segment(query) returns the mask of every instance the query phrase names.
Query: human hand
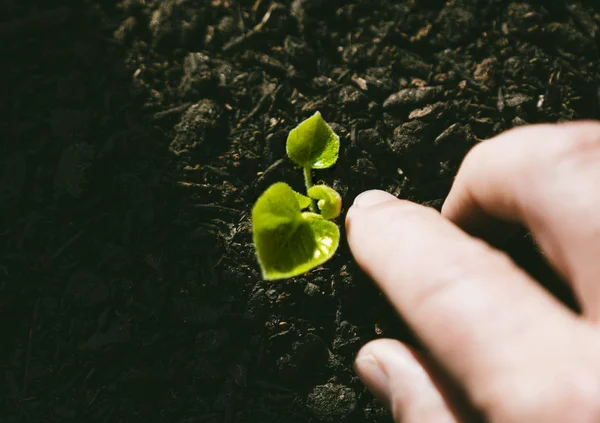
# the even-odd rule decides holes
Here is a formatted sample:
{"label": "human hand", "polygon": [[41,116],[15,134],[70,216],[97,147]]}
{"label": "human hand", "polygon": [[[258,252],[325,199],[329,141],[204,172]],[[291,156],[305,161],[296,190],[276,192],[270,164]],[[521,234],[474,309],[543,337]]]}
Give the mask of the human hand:
{"label": "human hand", "polygon": [[[361,348],[354,368],[368,388],[388,405],[398,423],[444,423],[473,421],[464,410],[477,410],[477,416],[493,423],[600,423],[600,123],[581,122],[565,124],[521,127],[479,144],[467,155],[441,212],[396,198],[382,191],[369,191],[358,196],[350,210],[346,221],[349,244],[359,265],[373,279],[431,352],[428,358],[395,340],[376,340]],[[546,291],[506,255],[473,235],[495,233],[507,223],[525,225],[532,233],[549,262],[572,288],[582,308],[582,315],[575,314]],[[454,401],[450,395],[460,386],[466,401]],[[440,367],[449,378],[440,376]]]}

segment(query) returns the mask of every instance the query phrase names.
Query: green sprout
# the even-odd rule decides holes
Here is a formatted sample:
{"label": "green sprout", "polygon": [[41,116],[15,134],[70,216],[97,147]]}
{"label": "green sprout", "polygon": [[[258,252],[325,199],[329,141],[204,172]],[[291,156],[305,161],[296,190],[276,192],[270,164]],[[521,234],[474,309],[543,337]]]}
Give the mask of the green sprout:
{"label": "green sprout", "polygon": [[332,167],[338,159],[340,139],[317,111],[313,116],[305,120],[290,132],[287,141],[286,149],[288,157],[304,171],[306,195],[296,192],[286,183],[278,182],[269,187],[258,199],[252,210],[253,240],[264,279],[269,280],[289,278],[305,273],[329,260],[334,254],[339,245],[340,233],[338,226],[331,221],[341,214],[341,196],[333,189],[325,185],[312,185],[312,169],[322,169]]}

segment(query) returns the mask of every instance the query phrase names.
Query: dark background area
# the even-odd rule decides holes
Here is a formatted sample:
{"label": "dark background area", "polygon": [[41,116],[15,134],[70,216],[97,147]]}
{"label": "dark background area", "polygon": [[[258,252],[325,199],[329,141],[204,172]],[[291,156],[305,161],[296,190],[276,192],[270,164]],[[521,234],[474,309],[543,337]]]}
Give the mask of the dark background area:
{"label": "dark background area", "polygon": [[[365,390],[351,370],[353,357],[364,342],[382,336],[417,342],[354,262],[344,241],[332,262],[302,277],[273,283],[261,281],[251,242],[249,212],[258,195],[274,181],[284,180],[301,189],[303,176],[284,155],[288,131],[318,109],[342,138],[339,164],[315,176],[340,191],[347,206],[363,189],[381,188],[405,198],[439,208],[465,153],[476,143],[517,125],[600,117],[600,69],[598,65],[600,9],[596,1],[415,0],[411,1],[271,0],[49,0],[34,2],[3,0],[0,7],[0,422],[162,422],[191,423],[348,421],[353,422],[390,422],[388,415]],[[516,259],[567,301],[572,301],[524,237],[517,238],[511,247]]]}

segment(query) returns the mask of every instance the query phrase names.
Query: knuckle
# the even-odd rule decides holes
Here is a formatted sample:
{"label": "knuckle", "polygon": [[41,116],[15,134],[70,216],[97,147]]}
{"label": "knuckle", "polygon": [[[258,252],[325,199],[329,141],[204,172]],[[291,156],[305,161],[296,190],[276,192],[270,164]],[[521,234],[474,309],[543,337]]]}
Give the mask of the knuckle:
{"label": "knuckle", "polygon": [[592,122],[578,123],[564,124],[563,132],[557,132],[556,138],[559,146],[555,150],[552,156],[549,164],[553,166],[560,165],[566,165],[567,168],[572,169],[570,165],[579,167],[581,164],[592,163],[597,164],[600,159],[600,123]]}
{"label": "knuckle", "polygon": [[[523,178],[544,181],[549,176],[554,175],[561,178],[566,173],[576,171],[582,167],[587,168],[597,165],[600,160],[600,121],[585,121],[583,122],[573,122],[550,125],[542,125],[513,129],[507,132],[517,132],[522,134],[518,137],[506,137],[502,135],[482,142],[473,147],[467,154],[464,159],[459,172],[456,178],[464,178],[481,168],[480,163],[498,163],[497,156],[503,156],[499,143],[512,142],[523,142],[530,138],[543,139],[543,148],[540,148],[536,157],[516,163],[512,162],[520,158],[514,154],[506,157],[511,157],[511,161],[503,164],[509,169],[520,172]],[[513,146],[514,151],[521,151],[520,147]]]}
{"label": "knuckle", "polygon": [[[587,222],[584,236],[597,235],[600,231],[600,221],[597,217],[597,208],[600,197],[596,186],[600,180],[600,124],[588,122],[587,124],[577,124],[565,125],[569,128],[560,132],[556,136],[558,147],[553,149],[553,154],[549,155],[549,160],[545,160],[542,167],[539,171],[537,180],[540,187],[544,187],[544,191],[556,198],[562,197],[568,203],[571,216],[578,215],[578,220]],[[551,213],[562,213],[564,209],[558,208]]]}
{"label": "knuckle", "polygon": [[468,151],[463,160],[457,177],[462,177],[466,174],[470,173],[471,169],[474,168],[479,161],[481,156],[486,154],[486,150],[488,149],[489,141],[484,141],[477,144]]}
{"label": "knuckle", "polygon": [[543,421],[547,423],[577,422],[582,423],[597,423],[600,419],[600,388],[598,378],[583,370],[579,371],[569,369],[560,374],[548,370],[544,376],[535,377],[530,374],[526,381],[521,378],[516,382],[513,378],[512,383],[506,383],[484,399],[480,397],[476,401],[482,410],[495,422],[524,422]]}

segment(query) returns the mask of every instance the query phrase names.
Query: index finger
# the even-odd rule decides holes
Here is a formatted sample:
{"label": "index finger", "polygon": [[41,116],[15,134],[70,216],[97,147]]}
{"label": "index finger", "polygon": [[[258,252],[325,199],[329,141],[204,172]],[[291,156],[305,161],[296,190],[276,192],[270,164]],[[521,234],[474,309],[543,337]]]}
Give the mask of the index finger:
{"label": "index finger", "polygon": [[[465,387],[477,402],[488,403],[486,395],[500,384],[507,388],[505,381],[513,376],[515,381],[524,374],[533,380],[544,381],[556,372],[556,362],[564,362],[563,353],[577,347],[573,343],[565,347],[564,334],[572,335],[584,330],[582,322],[520,269],[503,253],[492,248],[483,241],[469,236],[434,210],[398,199],[380,190],[361,195],[350,210],[346,221],[349,244],[358,263],[375,281],[423,342]],[[519,388],[508,385],[518,393]],[[506,391],[508,399],[514,395]]]}

